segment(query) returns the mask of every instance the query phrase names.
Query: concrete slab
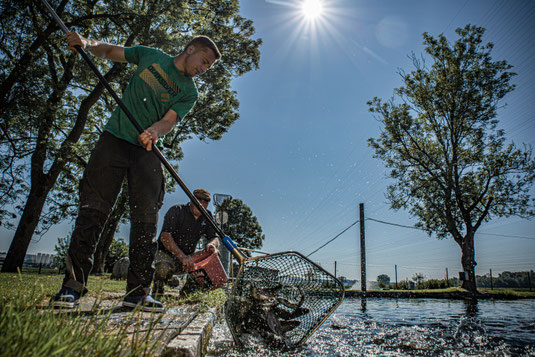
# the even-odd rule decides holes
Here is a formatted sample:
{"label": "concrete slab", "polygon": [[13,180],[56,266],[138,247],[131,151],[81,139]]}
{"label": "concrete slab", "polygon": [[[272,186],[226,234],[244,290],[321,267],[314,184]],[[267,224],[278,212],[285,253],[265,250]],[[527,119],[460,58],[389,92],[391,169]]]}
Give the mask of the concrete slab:
{"label": "concrete slab", "polygon": [[199,357],[204,356],[211,336],[213,327],[216,319],[216,309],[212,308],[207,312],[198,314],[192,322],[179,334],[168,343],[162,350],[161,356]]}
{"label": "concrete slab", "polygon": [[55,310],[58,313],[86,315],[99,319],[106,319],[109,327],[124,331],[125,327],[128,335],[137,335],[137,339],[142,340],[148,338],[158,344],[157,354],[163,356],[177,356],[200,357],[205,355],[217,314],[222,309],[202,307],[198,304],[186,304],[174,305],[167,303],[163,313],[155,313],[135,311],[122,307],[122,293],[104,293],[101,298],[89,297],[84,297],[80,300],[80,304],[73,310],[61,309]]}

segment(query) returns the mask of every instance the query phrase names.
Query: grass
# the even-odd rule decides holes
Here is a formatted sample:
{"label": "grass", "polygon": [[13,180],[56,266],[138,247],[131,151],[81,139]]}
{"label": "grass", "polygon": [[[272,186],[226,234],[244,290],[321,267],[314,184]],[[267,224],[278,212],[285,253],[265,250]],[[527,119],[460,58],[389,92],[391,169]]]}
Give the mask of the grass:
{"label": "grass", "polygon": [[[5,298],[12,298],[16,296],[20,297],[19,294],[27,295],[30,291],[35,290],[36,294],[39,291],[42,298],[49,297],[53,295],[59,291],[63,279],[63,275],[55,274],[40,274],[28,272],[22,273],[0,273],[0,297]],[[101,276],[89,276],[88,287],[89,291],[88,296],[98,297],[102,292],[120,292],[125,290],[125,281],[113,280],[109,279],[109,275]]]}
{"label": "grass", "polygon": [[485,293],[485,294],[496,295],[500,295],[513,297],[531,298],[535,298],[535,291],[529,291],[529,289],[515,289],[497,288],[493,289],[487,288],[480,288],[479,291]]}
{"label": "grass", "polygon": [[[156,355],[161,345],[156,333],[151,329],[164,314],[151,314],[147,329],[147,317],[138,311],[134,311],[126,318],[120,321],[113,317],[111,309],[95,308],[89,313],[75,312],[59,312],[47,306],[48,299],[60,289],[63,276],[56,274],[39,274],[27,272],[22,274],[0,273],[0,337],[0,356],[149,356]],[[89,296],[101,298],[110,293],[124,292],[126,282],[112,280],[107,276],[90,276],[88,283]],[[195,293],[179,300],[169,297],[165,298],[169,304],[177,305],[187,303],[196,303],[204,307],[220,305],[227,299],[222,289],[208,293]]]}
{"label": "grass", "polygon": [[[397,293],[410,294],[411,296],[418,297],[419,295],[427,297],[430,295],[436,295],[437,297],[446,296],[449,294],[458,294],[462,295],[464,294],[468,295],[467,290],[457,287],[449,287],[451,288],[439,289],[404,290],[391,289],[385,290],[368,290],[368,292],[375,293],[379,293],[384,296],[393,295]],[[494,298],[505,299],[528,298],[535,298],[535,291],[530,292],[529,289],[499,289],[479,288],[478,291],[488,297]],[[355,292],[360,290],[351,290]]]}
{"label": "grass", "polygon": [[200,304],[202,310],[206,310],[208,307],[219,306],[223,306],[227,300],[227,296],[223,289],[216,289],[218,290],[207,292],[195,292],[184,297],[178,300],[179,303]]}

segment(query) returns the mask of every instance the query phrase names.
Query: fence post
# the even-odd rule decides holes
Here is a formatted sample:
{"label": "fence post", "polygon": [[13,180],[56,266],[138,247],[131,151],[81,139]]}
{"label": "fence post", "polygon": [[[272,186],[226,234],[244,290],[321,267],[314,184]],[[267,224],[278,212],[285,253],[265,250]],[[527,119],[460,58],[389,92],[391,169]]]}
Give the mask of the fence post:
{"label": "fence post", "polygon": [[395,266],[395,281],[396,283],[395,288],[398,289],[398,284],[397,269],[397,263]]}
{"label": "fence post", "polygon": [[366,292],[366,266],[365,243],[365,237],[364,214],[364,203],[359,203],[360,223],[360,239],[361,261],[361,291],[365,296]]}
{"label": "fence post", "polygon": [[490,269],[490,280],[491,290],[493,290],[493,280],[492,273],[492,269]]}

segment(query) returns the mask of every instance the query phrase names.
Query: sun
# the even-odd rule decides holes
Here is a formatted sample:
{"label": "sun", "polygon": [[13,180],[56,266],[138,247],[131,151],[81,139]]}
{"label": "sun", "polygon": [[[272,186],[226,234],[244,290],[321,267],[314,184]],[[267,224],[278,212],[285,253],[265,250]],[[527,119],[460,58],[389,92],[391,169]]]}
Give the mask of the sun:
{"label": "sun", "polygon": [[321,16],[323,12],[323,8],[322,3],[320,0],[303,0],[303,1],[301,5],[301,10],[306,18],[310,20],[313,20]]}

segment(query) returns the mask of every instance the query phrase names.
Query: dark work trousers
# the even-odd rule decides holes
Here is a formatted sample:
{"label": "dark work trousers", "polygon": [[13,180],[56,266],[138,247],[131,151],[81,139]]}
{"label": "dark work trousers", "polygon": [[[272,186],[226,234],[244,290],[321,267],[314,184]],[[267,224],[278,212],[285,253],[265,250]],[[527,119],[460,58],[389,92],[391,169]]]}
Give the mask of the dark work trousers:
{"label": "dark work trousers", "polygon": [[80,184],[80,206],[71,240],[66,263],[67,267],[63,285],[85,294],[88,276],[93,266],[93,256],[108,216],[115,203],[125,177],[127,177],[131,222],[129,254],[130,264],[127,277],[127,293],[134,295],[145,295],[150,293],[150,287],[154,272],[152,264],[157,247],[156,235],[158,212],[161,207],[165,190],[165,183],[161,163],[154,153],[118,138],[105,131],[101,136],[92,153]]}

